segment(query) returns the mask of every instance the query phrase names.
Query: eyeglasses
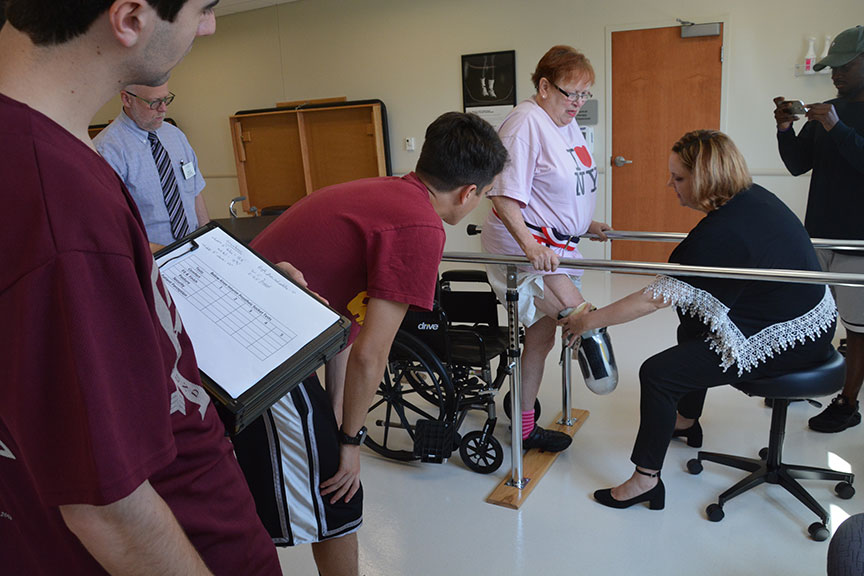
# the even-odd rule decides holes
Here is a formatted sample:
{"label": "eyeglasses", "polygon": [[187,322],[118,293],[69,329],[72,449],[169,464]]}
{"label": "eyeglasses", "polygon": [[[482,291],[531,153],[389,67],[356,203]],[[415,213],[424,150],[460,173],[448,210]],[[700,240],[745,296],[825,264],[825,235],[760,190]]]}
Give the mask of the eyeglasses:
{"label": "eyeglasses", "polygon": [[163,104],[167,107],[172,103],[175,98],[175,94],[169,92],[168,96],[161,98],[150,100],[143,98],[133,93],[128,91],[123,91],[127,94],[136,98],[144,102],[148,105],[151,110],[157,110]]}
{"label": "eyeglasses", "polygon": [[587,100],[593,97],[593,95],[590,91],[574,92],[570,92],[566,91],[558,86],[553,82],[550,81],[550,84],[554,87],[570,101],[575,102],[581,100]]}

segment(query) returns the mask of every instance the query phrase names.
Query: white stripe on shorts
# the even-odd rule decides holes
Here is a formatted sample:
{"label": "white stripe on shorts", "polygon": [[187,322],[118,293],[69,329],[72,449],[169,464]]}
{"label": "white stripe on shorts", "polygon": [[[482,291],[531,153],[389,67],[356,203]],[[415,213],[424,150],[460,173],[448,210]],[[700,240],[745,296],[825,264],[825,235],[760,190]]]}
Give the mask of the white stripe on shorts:
{"label": "white stripe on shorts", "polygon": [[[313,492],[320,502],[319,477],[316,459],[308,454],[306,442],[307,433],[314,439],[312,419],[312,407],[304,389],[303,400],[306,404],[307,412],[306,418],[302,419],[292,399],[292,394],[286,394],[270,409],[276,426],[276,431],[281,447],[281,468],[283,479],[283,489],[287,495],[289,510],[288,518],[295,545],[318,541],[318,519],[313,498]],[[318,510],[324,510],[319,501]]]}

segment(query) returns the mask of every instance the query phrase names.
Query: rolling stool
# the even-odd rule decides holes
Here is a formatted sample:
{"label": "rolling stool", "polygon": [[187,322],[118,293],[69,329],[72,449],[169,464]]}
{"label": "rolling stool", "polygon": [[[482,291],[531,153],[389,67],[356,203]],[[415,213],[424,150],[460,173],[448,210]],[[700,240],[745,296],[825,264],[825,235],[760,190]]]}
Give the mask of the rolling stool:
{"label": "rolling stool", "polygon": [[840,481],[835,487],[835,492],[840,498],[847,499],[854,497],[853,474],[826,469],[782,463],[781,459],[788,405],[791,400],[834,394],[842,387],[845,374],[844,358],[834,350],[830,359],[823,364],[812,369],[769,378],[764,378],[737,383],[734,387],[749,395],[773,399],[769,446],[759,451],[760,460],[718,453],[699,451],[697,458],[687,461],[687,469],[692,474],[698,474],[703,470],[702,461],[714,462],[750,472],[748,476],[721,494],[716,504],[709,505],[706,510],[709,521],[718,522],[724,518],[723,506],[729,500],[763,483],[779,484],[821,518],[821,522],[814,522],[807,530],[814,541],[825,541],[830,534],[828,528],[829,516],[825,509],[804,489],[796,479],[819,479]]}

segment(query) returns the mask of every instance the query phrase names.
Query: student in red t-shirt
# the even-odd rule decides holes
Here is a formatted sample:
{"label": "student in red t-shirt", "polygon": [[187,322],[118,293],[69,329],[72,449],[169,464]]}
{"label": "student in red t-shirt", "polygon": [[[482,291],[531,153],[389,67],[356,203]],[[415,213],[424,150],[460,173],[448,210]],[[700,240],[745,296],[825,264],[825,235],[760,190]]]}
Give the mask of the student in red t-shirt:
{"label": "student in red t-shirt", "polygon": [[475,115],[452,112],[437,118],[428,128],[416,170],[403,177],[372,178],[323,188],[294,205],[257,237],[252,246],[273,262],[287,261],[303,273],[310,289],[323,296],[335,309],[353,320],[349,346],[326,366],[326,394],[314,377],[277,403],[264,417],[234,440],[237,455],[255,497],[260,516],[278,545],[311,544],[321,576],[357,574],[357,531],[362,520],[359,451],[365,429],[366,413],[382,378],[391,345],[409,305],[431,310],[445,238],[442,220],[453,225],[474,209],[506,162],[507,152],[493,128]]}
{"label": "student in red t-shirt", "polygon": [[205,574],[277,576],[282,574],[275,548],[263,527],[222,425],[200,382],[194,352],[156,268],[139,214],[115,172],[96,152],[86,130],[94,114],[127,83],[161,85],[197,36],[214,33],[213,0],[65,2],[53,0],[6,0],[6,24],[0,30],[0,193],[10,214],[0,229],[0,572],[17,575],[106,574],[201,575]]}

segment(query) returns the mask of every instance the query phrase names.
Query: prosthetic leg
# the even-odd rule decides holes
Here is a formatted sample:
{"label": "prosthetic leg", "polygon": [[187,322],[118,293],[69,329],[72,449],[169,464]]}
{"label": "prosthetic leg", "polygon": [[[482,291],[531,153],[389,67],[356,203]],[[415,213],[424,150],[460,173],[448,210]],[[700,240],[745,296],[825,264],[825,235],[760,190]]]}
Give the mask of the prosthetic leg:
{"label": "prosthetic leg", "polygon": [[[585,383],[589,390],[599,395],[609,394],[617,388],[618,378],[618,371],[611,340],[606,327],[596,329],[586,332],[568,344],[567,339],[562,337],[562,352],[561,361],[564,378],[567,382],[565,388],[569,387],[569,355],[567,351],[572,349],[572,355],[577,358]],[[573,314],[581,313],[589,303],[583,302],[579,307],[562,310],[559,314],[559,320]],[[565,392],[565,409],[569,407],[568,400],[570,392]]]}

